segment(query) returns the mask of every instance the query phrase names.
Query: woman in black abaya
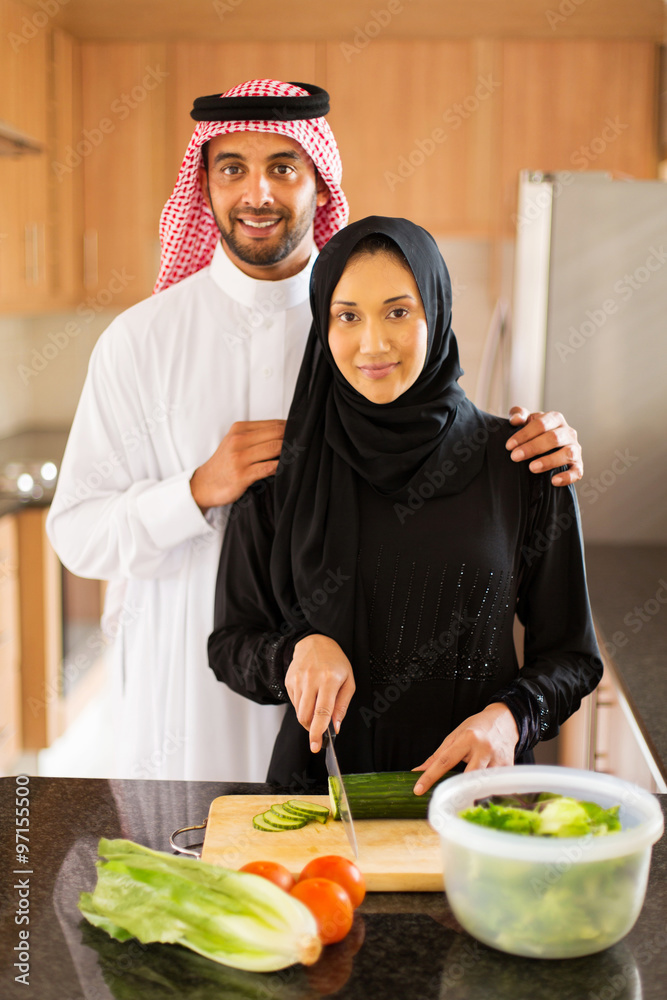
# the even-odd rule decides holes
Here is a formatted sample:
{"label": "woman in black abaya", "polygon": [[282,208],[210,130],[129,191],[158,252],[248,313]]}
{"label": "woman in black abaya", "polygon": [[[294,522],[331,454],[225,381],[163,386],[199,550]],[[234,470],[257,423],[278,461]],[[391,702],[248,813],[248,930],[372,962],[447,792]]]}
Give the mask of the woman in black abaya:
{"label": "woman in black abaya", "polygon": [[[324,246],[310,279],[313,323],[286,429],[277,476],[253,485],[233,508],[223,544],[215,603],[215,630],[209,640],[209,662],[217,677],[236,691],[260,703],[288,703],[270,766],[268,780],[297,786],[326,776],[318,751],[330,717],[338,731],[337,752],[344,773],[423,768],[417,792],[461,761],[478,768],[529,760],[536,741],[549,738],[597,684],[602,671],[590,615],[576,497],[571,488],[551,488],[549,473],[537,476],[511,461],[504,444],[512,429],[509,422],[477,410],[457,383],[461,373],[451,321],[451,283],[443,260],[430,234],[406,220],[371,217],[342,230]],[[525,625],[524,667],[518,669],[513,640],[514,612]]]}

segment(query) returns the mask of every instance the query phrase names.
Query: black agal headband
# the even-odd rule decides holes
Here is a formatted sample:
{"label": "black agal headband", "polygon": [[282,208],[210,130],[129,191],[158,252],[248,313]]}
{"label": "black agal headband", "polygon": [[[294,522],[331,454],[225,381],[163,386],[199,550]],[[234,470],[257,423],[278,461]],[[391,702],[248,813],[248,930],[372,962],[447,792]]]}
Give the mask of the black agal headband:
{"label": "black agal headband", "polygon": [[308,91],[308,96],[226,96],[212,95],[196,98],[190,116],[197,121],[287,121],[312,119],[322,117],[329,112],[329,93],[314,85],[290,81],[291,85],[296,86]]}

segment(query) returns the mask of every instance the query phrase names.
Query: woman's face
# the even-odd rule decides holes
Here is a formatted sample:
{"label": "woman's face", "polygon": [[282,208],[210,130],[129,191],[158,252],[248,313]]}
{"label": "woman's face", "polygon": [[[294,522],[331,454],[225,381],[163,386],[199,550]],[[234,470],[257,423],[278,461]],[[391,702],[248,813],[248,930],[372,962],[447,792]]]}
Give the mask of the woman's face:
{"label": "woman's face", "polygon": [[332,295],[329,319],[329,344],[335,363],[347,381],[368,400],[380,404],[393,402],[416,381],[423,368],[427,350],[427,323],[421,298],[413,273],[386,252],[379,252],[372,255],[361,255],[347,265]]}

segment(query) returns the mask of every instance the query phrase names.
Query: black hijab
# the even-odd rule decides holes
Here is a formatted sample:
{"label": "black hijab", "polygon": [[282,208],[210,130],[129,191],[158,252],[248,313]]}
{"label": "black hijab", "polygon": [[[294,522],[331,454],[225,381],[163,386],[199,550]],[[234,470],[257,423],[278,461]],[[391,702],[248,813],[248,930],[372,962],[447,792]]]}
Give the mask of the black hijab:
{"label": "black hijab", "polygon": [[[480,415],[457,382],[461,374],[456,339],[451,328],[451,285],[446,265],[432,237],[424,229],[404,219],[369,217],[340,230],[323,248],[312,271],[310,294],[313,322],[286,426],[283,449],[275,481],[275,537],[270,564],[273,589],[285,619],[298,630],[308,629],[335,638],[355,667],[354,657],[367,657],[365,617],[356,571],[359,542],[357,488],[360,477],[379,495],[378,502],[404,503],[415,492],[423,498],[461,492],[479,471],[484,459],[484,446],[469,449],[466,444],[483,427]],[[429,331],[424,367],[414,384],[393,402],[378,405],[369,401],[348,383],[335,364],[327,340],[331,296],[356,245],[370,234],[381,234],[394,241],[407,259],[421,295]],[[357,700],[366,696],[357,679]],[[354,675],[369,673],[358,665]]]}

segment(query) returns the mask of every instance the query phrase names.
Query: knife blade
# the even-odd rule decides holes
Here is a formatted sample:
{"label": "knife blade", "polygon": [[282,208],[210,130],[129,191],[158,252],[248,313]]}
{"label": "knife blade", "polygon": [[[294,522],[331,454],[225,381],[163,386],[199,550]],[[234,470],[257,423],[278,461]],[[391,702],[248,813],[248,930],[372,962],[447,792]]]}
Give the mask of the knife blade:
{"label": "knife blade", "polygon": [[334,748],[334,743],[336,735],[331,720],[323,736],[326,743],[325,758],[328,775],[334,783],[341,820],[355,858],[358,858],[358,848],[354,825],[350,810],[346,791],[344,785],[340,768]]}

